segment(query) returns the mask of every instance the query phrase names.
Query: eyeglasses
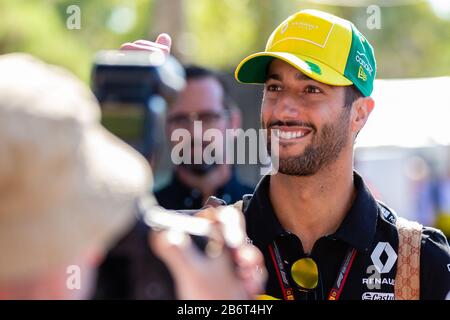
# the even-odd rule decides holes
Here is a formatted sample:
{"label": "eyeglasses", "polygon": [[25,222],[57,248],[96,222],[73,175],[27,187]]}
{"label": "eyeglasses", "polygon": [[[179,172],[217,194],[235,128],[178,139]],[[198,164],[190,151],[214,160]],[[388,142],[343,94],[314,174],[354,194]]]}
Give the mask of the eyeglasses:
{"label": "eyeglasses", "polygon": [[218,121],[223,119],[229,116],[229,113],[226,111],[219,112],[207,111],[200,112],[182,113],[174,114],[168,117],[168,123],[174,126],[186,128],[192,125],[194,121],[201,121],[202,125],[208,126],[216,124]]}

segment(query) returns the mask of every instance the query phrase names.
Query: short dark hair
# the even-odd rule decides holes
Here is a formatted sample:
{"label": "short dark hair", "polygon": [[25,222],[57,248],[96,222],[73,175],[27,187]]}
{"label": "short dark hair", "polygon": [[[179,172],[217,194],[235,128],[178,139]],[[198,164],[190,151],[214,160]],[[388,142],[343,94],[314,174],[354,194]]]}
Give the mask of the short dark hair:
{"label": "short dark hair", "polygon": [[225,110],[230,110],[231,106],[235,104],[233,100],[230,95],[228,87],[225,82],[223,78],[224,76],[218,72],[196,65],[189,65],[184,67],[185,71],[186,79],[187,81],[192,80],[197,80],[207,78],[212,78],[216,80],[222,88],[223,94],[223,106]]}
{"label": "short dark hair", "polygon": [[363,95],[360,91],[360,90],[355,87],[357,86],[351,85],[346,87],[345,88],[345,106],[347,107],[351,107],[354,101],[355,101],[361,97],[363,97]]}
{"label": "short dark hair", "polygon": [[[344,108],[347,110],[343,111],[348,114],[350,114],[351,107],[354,101],[355,101],[361,97],[363,97],[363,95],[360,91],[356,86],[352,85],[345,87],[345,103]],[[355,142],[358,135],[359,135],[359,131],[358,131],[355,136]]]}

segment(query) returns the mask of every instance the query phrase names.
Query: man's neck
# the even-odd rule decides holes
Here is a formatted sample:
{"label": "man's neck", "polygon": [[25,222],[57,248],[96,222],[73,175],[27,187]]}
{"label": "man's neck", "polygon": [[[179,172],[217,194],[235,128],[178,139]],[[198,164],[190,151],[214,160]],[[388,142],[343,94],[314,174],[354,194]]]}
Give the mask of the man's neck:
{"label": "man's neck", "polygon": [[215,195],[218,189],[225,185],[230,179],[232,174],[231,169],[229,165],[219,165],[203,176],[195,174],[190,171],[186,169],[181,167],[177,167],[176,173],[181,182],[182,182],[187,186],[191,188],[196,188],[201,192],[203,199],[203,204],[211,196]]}
{"label": "man's neck", "polygon": [[318,173],[312,176],[291,176],[279,173],[275,175],[271,176],[270,189],[270,198],[278,219],[283,227],[287,230],[295,234],[301,239],[304,251],[310,253],[316,241],[322,237],[334,233],[341,224],[352,204],[356,193],[353,182],[353,174],[352,163],[347,160],[348,164],[343,164],[343,160],[337,162]]}

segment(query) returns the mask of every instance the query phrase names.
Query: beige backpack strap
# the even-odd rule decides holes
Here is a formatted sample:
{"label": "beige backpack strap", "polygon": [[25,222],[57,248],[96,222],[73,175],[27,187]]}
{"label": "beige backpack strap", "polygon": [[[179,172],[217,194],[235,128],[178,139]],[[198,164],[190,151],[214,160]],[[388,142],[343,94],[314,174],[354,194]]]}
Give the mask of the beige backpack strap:
{"label": "beige backpack strap", "polygon": [[416,222],[410,221],[400,217],[398,217],[396,222],[399,240],[397,266],[397,271],[395,281],[395,300],[419,300],[420,296],[420,259],[421,243],[422,225]]}

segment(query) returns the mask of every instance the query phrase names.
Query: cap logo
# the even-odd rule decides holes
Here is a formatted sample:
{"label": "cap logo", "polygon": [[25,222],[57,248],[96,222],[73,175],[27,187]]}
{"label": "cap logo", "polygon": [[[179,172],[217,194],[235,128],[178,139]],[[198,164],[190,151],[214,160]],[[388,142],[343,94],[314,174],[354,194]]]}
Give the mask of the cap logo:
{"label": "cap logo", "polygon": [[368,60],[365,54],[358,51],[357,50],[356,61],[371,75],[372,75],[373,69]]}
{"label": "cap logo", "polygon": [[[395,251],[389,243],[385,242],[379,242],[373,251],[371,255],[371,259],[376,269],[380,273],[389,273],[393,267],[397,259],[397,255]],[[384,252],[387,256],[387,260],[383,263],[380,258]]]}
{"label": "cap logo", "polygon": [[289,25],[289,22],[286,22],[282,27],[280,31],[280,34],[284,34],[286,31]]}
{"label": "cap logo", "polygon": [[363,81],[367,81],[367,76],[362,66],[360,66],[358,72],[358,78],[362,79]]}
{"label": "cap logo", "polygon": [[291,24],[292,26],[301,29],[305,29],[309,31],[315,30],[319,28],[319,26],[306,22],[304,22],[296,21]]}
{"label": "cap logo", "polygon": [[278,30],[278,35],[270,45],[267,51],[275,50],[274,48],[281,42],[294,40],[307,42],[322,48],[325,47],[332,32],[334,27],[334,22],[317,19],[314,17],[307,17],[302,17],[302,21],[286,21]]}

